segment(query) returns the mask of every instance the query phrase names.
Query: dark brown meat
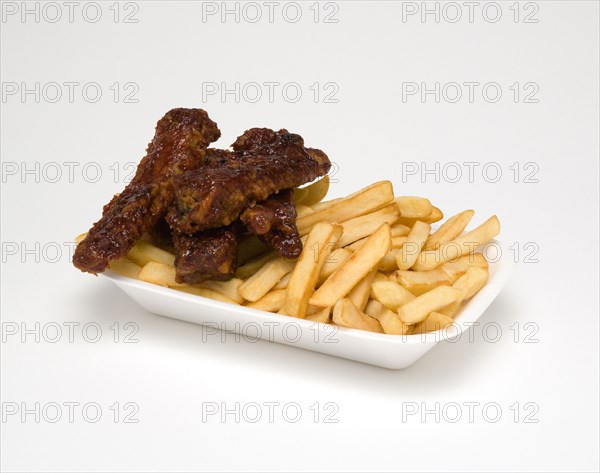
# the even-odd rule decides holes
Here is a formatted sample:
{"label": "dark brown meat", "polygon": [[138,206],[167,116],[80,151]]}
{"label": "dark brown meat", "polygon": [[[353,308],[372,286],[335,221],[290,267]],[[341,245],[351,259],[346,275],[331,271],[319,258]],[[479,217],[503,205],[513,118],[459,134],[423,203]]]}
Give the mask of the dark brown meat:
{"label": "dark brown meat", "polygon": [[233,159],[224,160],[222,165],[203,168],[183,174],[174,178],[176,193],[176,204],[168,214],[167,219],[171,227],[182,233],[194,233],[211,228],[225,226],[236,220],[243,210],[257,202],[264,201],[272,194],[285,189],[299,186],[327,173],[331,164],[325,153],[317,150],[306,150],[301,136],[282,130],[276,132],[266,129],[253,129],[248,131],[234,143]]}
{"label": "dark brown meat", "polygon": [[114,197],[104,208],[102,218],[93,225],[86,238],[77,246],[73,259],[74,265],[82,271],[95,273],[104,271],[110,261],[124,257],[142,235],[159,221],[173,201],[174,195],[172,178],[177,175],[200,167],[204,161],[206,149],[209,143],[216,140],[220,135],[217,125],[210,119],[205,111],[198,109],[180,109],[172,109],[158,122],[153,141],[149,144],[146,155],[139,164],[135,177],[122,193]]}
{"label": "dark brown meat", "polygon": [[295,223],[296,213],[293,189],[287,189],[272,195],[266,200],[246,209],[240,216],[241,221],[251,233],[260,236],[262,240],[276,250],[279,255],[288,258],[295,258],[299,256],[302,250],[302,243]]}
{"label": "dark brown meat", "polygon": [[238,235],[235,228],[229,226],[204,231],[198,234],[190,235],[174,232],[173,237],[176,253],[175,265],[177,282],[191,284],[196,284],[208,280],[228,280],[233,277],[237,268],[237,261],[236,257],[238,242]]}

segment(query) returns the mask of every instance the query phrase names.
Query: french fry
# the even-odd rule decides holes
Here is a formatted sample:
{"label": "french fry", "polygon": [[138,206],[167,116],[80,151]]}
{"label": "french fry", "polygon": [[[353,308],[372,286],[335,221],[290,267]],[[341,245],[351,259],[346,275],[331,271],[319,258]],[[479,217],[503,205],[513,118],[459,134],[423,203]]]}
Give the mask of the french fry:
{"label": "french fry", "polygon": [[430,225],[417,220],[413,226],[406,240],[396,255],[396,261],[397,265],[400,270],[408,270],[414,265],[417,260],[423,246],[429,235],[430,229]]}
{"label": "french fry", "polygon": [[389,224],[385,223],[371,235],[362,247],[357,251],[326,280],[315,292],[310,300],[310,304],[325,307],[332,306],[339,300],[349,293],[352,288],[374,268],[390,249],[391,243],[390,228]]}
{"label": "french fry", "polygon": [[440,246],[437,250],[422,251],[412,269],[419,271],[433,269],[447,262],[459,258],[464,255],[474,252],[475,248],[486,243],[497,235],[500,230],[500,224],[497,217],[494,215],[481,225],[470,232]]}
{"label": "french fry", "polygon": [[419,323],[415,325],[412,334],[418,334],[437,331],[448,327],[452,325],[453,319],[447,316],[437,312],[433,312],[428,315],[426,319]]}
{"label": "french fry", "polygon": [[413,329],[412,325],[405,324],[400,318],[397,313],[393,312],[384,306],[381,311],[377,312],[373,317],[378,320],[383,329],[384,333],[395,335],[406,335],[412,333]]}
{"label": "french fry", "polygon": [[215,300],[222,302],[225,302],[230,304],[237,305],[237,303],[223,295],[209,289],[199,287],[195,286],[187,286],[183,286],[173,287],[173,289],[183,292]]}
{"label": "french fry", "polygon": [[407,236],[410,232],[411,228],[405,225],[399,224],[395,224],[391,226],[391,234],[392,238],[397,237]]}
{"label": "french fry", "polygon": [[375,269],[368,274],[349,292],[347,297],[359,310],[363,311],[365,308],[369,298],[371,292],[371,288],[374,278],[378,271]]}
{"label": "french fry", "polygon": [[286,289],[288,284],[291,277],[291,271],[285,275],[273,288],[274,290],[285,289]]}
{"label": "french fry", "polygon": [[423,250],[430,250],[438,248],[439,246],[456,238],[462,233],[471,220],[474,214],[474,210],[466,210],[450,218],[444,223],[433,233],[429,237],[424,246]]}
{"label": "french fry", "polygon": [[257,301],[273,288],[285,275],[293,269],[295,261],[279,257],[270,261],[263,266],[254,274],[243,283],[238,289],[241,296],[245,299],[253,302]]}
{"label": "french fry", "polygon": [[397,237],[392,237],[392,248],[396,249],[400,249],[407,241],[408,240],[408,236],[395,236]]}
{"label": "french fry", "polygon": [[461,291],[449,286],[438,286],[430,291],[415,298],[403,305],[398,310],[398,314],[401,320],[407,324],[414,324],[423,321],[429,314],[453,303],[461,297]]}
{"label": "french fry", "polygon": [[174,266],[153,261],[151,261],[144,265],[139,274],[137,279],[150,283],[168,287],[173,287],[186,286],[185,284],[176,282],[175,277],[176,271]]}
{"label": "french fry", "polygon": [[142,268],[138,265],[134,263],[126,258],[110,262],[109,265],[110,270],[120,275],[131,278],[137,279]]}
{"label": "french fry", "polygon": [[413,294],[417,296],[428,292],[436,287],[444,285],[451,285],[459,277],[457,276],[454,278],[441,268],[436,268],[438,269],[427,271],[395,271],[392,275],[400,285]]}
{"label": "french fry", "polygon": [[307,234],[314,225],[320,221],[339,222],[343,222],[351,219],[374,211],[384,206],[393,200],[393,190],[391,182],[387,181],[380,181],[323,208],[297,218],[296,223],[298,230],[301,235]]}
{"label": "french fry", "polygon": [[350,300],[345,298],[337,301],[334,307],[332,320],[336,324],[340,326],[365,330],[378,333],[383,333],[383,330],[379,322],[375,319],[366,315],[357,308],[354,305]]}
{"label": "french fry", "polygon": [[414,299],[414,295],[399,284],[390,280],[373,283],[370,294],[372,298],[382,304],[390,310],[397,311],[398,308]]}
{"label": "french fry", "polygon": [[325,222],[320,222],[315,225],[310,232],[306,243],[297,263],[293,269],[286,291],[286,299],[280,311],[287,315],[303,319],[306,316],[309,300],[313,294],[320,272],[325,260],[330,256],[335,244],[342,234],[342,226]]}
{"label": "french fry", "polygon": [[256,301],[247,303],[246,306],[254,309],[272,312],[276,312],[280,310],[285,300],[286,292],[283,288],[279,290],[273,290],[264,295],[263,297]]}
{"label": "french fry", "polygon": [[[401,248],[404,243],[406,242],[407,238],[406,236],[395,236],[397,237],[392,237],[391,241],[392,245],[392,249],[397,249]],[[365,237],[359,240],[358,240],[351,244],[346,246],[345,248],[352,251],[357,251],[366,241],[369,237]],[[396,269],[396,265],[394,261],[393,268],[388,270]],[[384,266],[390,266],[388,263]]]}
{"label": "french fry", "polygon": [[380,271],[390,272],[398,269],[396,261],[396,256],[399,251],[399,247],[398,249],[392,248],[380,261],[377,266]]}
{"label": "french fry", "polygon": [[376,211],[350,219],[341,223],[343,227],[343,233],[338,243],[339,247],[344,247],[352,243],[370,235],[384,223],[393,224],[400,216],[400,212],[398,207],[394,202]]}
{"label": "french fry", "polygon": [[330,199],[332,200],[324,201],[320,202],[312,206],[313,210],[314,211],[321,210],[335,203],[342,201],[345,198],[341,197],[340,198]]}
{"label": "french fry", "polygon": [[322,284],[328,277],[352,255],[352,251],[345,248],[338,248],[333,251],[325,261],[322,267],[317,284],[318,285]]}
{"label": "french fry", "polygon": [[307,191],[306,196],[298,203],[300,203],[306,206],[312,206],[322,201],[322,199],[326,196],[329,189],[330,183],[329,175],[325,175],[324,177],[306,187]]}
{"label": "french fry", "polygon": [[453,285],[454,288],[460,290],[461,294],[459,299],[453,303],[439,310],[439,313],[448,317],[454,317],[457,313],[463,301],[467,300],[474,296],[477,292],[483,288],[487,282],[489,276],[487,268],[472,266],[461,276],[456,281]]}
{"label": "french fry", "polygon": [[407,218],[417,218],[417,219],[429,216],[432,212],[433,208],[430,201],[426,198],[409,196],[402,196],[394,198],[394,201],[398,206],[402,217]]}
{"label": "french fry", "polygon": [[385,306],[378,301],[374,299],[369,299],[369,300],[364,311],[365,314],[376,319],[378,319],[379,314],[385,309]]}
{"label": "french fry", "polygon": [[308,320],[321,323],[328,323],[330,319],[331,308],[330,307],[326,307],[314,313],[315,314],[306,315],[305,320]]}
{"label": "french fry", "polygon": [[260,255],[247,262],[241,266],[238,267],[235,274],[235,278],[247,279],[253,275],[266,264],[271,261],[275,259],[274,253],[270,251],[270,252]]}
{"label": "french fry", "polygon": [[239,289],[243,282],[240,278],[234,278],[227,281],[205,281],[198,285],[200,287],[212,290],[213,291],[219,293],[240,304],[244,303],[244,299],[239,292]]}
{"label": "french fry", "polygon": [[483,254],[479,253],[470,253],[459,258],[443,264],[443,265],[439,267],[449,274],[452,275],[457,272],[460,272],[459,276],[466,272],[469,268],[474,266],[479,268],[488,269],[489,265]]}
{"label": "french fry", "polygon": [[463,276],[460,277],[453,285],[454,288],[464,290],[463,300],[467,300],[471,298],[486,285],[489,277],[489,272],[485,269],[477,267],[470,267]]}
{"label": "french fry", "polygon": [[435,269],[427,271],[404,271],[400,270],[392,273],[391,277],[412,293],[417,296],[425,293],[438,286],[445,285],[451,285],[471,267],[475,267],[482,268],[487,270],[488,264],[483,255],[479,253],[464,256],[451,262],[446,263]]}
{"label": "french fry", "polygon": [[311,207],[301,204],[297,205],[296,206],[296,212],[297,216],[300,216],[313,212],[313,210]]}
{"label": "french fry", "polygon": [[400,217],[397,222],[397,224],[401,224],[410,227],[412,227],[416,221],[420,221],[424,223],[428,223],[430,224],[434,223],[443,219],[443,212],[437,207],[433,206],[431,213],[427,216],[419,218]]}
{"label": "french fry", "polygon": [[163,264],[172,266],[174,265],[175,255],[172,254],[155,246],[148,242],[143,240],[138,240],[134,246],[129,252],[127,256],[129,259],[140,266],[144,267],[147,263],[152,262],[162,263]]}
{"label": "french fry", "polygon": [[388,281],[389,279],[389,277],[385,274],[380,271],[377,271],[373,280],[373,283],[383,281]]}
{"label": "french fry", "polygon": [[367,241],[368,237],[368,236],[361,239],[354,242],[355,243],[350,244],[345,247],[344,248],[353,252],[355,252],[362,247],[365,242]]}

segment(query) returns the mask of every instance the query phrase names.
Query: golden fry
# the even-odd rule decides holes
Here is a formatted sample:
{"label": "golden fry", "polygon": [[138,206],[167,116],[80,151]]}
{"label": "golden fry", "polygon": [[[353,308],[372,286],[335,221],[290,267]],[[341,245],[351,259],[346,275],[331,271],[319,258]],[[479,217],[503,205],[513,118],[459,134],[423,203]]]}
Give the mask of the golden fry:
{"label": "golden fry", "polygon": [[246,306],[252,308],[265,311],[272,312],[276,312],[280,310],[285,300],[286,295],[286,291],[283,289],[279,290],[273,290],[264,295],[263,297],[256,301],[247,303]]}
{"label": "golden fry", "polygon": [[151,262],[156,262],[172,266],[174,265],[175,255],[172,254],[155,246],[148,242],[143,240],[138,240],[134,246],[129,252],[127,256],[130,260],[142,267]]}
{"label": "golden fry", "polygon": [[293,269],[295,261],[282,258],[271,260],[262,267],[239,287],[239,292],[242,297],[249,301],[257,301],[273,288],[283,277]]}
{"label": "golden fry", "polygon": [[318,285],[322,284],[327,278],[352,255],[352,251],[345,248],[338,248],[333,251],[325,261],[322,267],[317,284]]}
{"label": "golden fry", "polygon": [[330,307],[326,307],[312,314],[308,315],[306,315],[305,320],[308,320],[321,323],[329,323],[330,319],[331,308]]}
{"label": "golden fry", "polygon": [[368,274],[349,292],[347,297],[359,310],[363,311],[365,308],[369,298],[371,291],[371,287],[375,277],[375,275],[379,272],[375,269]]}
{"label": "golden fry", "polygon": [[206,281],[199,284],[198,286],[208,289],[221,294],[236,302],[240,304],[244,302],[244,299],[239,292],[239,289],[243,282],[240,278],[234,278],[227,281]]}
{"label": "golden fry", "polygon": [[423,246],[429,235],[430,229],[430,225],[417,220],[413,226],[406,240],[396,255],[396,261],[397,265],[400,270],[408,270],[414,265],[417,260]]}
{"label": "golden fry", "polygon": [[378,333],[383,333],[383,330],[379,322],[375,319],[366,315],[357,308],[349,300],[344,298],[337,301],[334,307],[332,320],[336,324],[344,327],[360,329]]}
{"label": "golden fry", "polygon": [[432,332],[447,328],[452,325],[453,319],[447,316],[437,312],[433,312],[429,314],[425,320],[415,325],[412,334],[419,334],[428,332]]}
{"label": "golden fry", "polygon": [[438,248],[439,246],[456,238],[462,233],[471,220],[474,214],[474,210],[466,210],[450,218],[444,223],[433,233],[429,237],[424,246],[424,250],[429,250]]}
{"label": "golden fry", "polygon": [[387,181],[380,181],[323,208],[297,218],[296,224],[300,234],[306,235],[315,224],[322,221],[335,222],[342,222],[376,210],[384,206],[393,200],[393,191],[391,182]]}
{"label": "golden fry", "polygon": [[423,321],[429,314],[453,303],[461,297],[461,291],[448,286],[438,286],[430,291],[415,298],[403,305],[398,310],[398,314],[403,322],[409,324],[414,324]]}
{"label": "golden fry", "polygon": [[342,234],[342,227],[328,222],[320,222],[315,225],[309,233],[307,241],[290,278],[286,291],[286,299],[281,310],[287,315],[300,318],[304,318],[320,272],[325,260],[330,256],[336,242]]}
{"label": "golden fry", "polygon": [[374,268],[390,249],[391,243],[390,229],[389,224],[385,223],[377,231],[372,234],[361,248],[357,251],[324,282],[315,292],[310,300],[311,304],[323,307],[332,306],[340,299],[350,292],[351,289]]}
{"label": "golden fry", "polygon": [[400,212],[396,204],[392,203],[379,210],[345,221],[341,224],[343,227],[343,233],[338,243],[339,247],[344,247],[352,243],[370,235],[384,223],[393,224],[400,216]]}
{"label": "golden fry", "polygon": [[422,251],[412,269],[420,271],[433,269],[447,262],[456,259],[473,252],[479,246],[486,243],[496,236],[500,231],[500,224],[496,216],[493,216],[484,223],[470,232],[440,246],[439,249]]}
{"label": "golden fry", "polygon": [[373,283],[370,294],[373,299],[379,302],[389,309],[395,311],[397,311],[399,307],[409,302],[415,298],[415,295],[414,295],[399,284],[389,280],[388,281],[384,281]]}
{"label": "golden fry", "polygon": [[402,196],[394,199],[394,201],[398,206],[402,217],[407,218],[415,218],[420,219],[429,216],[432,212],[433,208],[430,201],[428,199],[420,197]]}

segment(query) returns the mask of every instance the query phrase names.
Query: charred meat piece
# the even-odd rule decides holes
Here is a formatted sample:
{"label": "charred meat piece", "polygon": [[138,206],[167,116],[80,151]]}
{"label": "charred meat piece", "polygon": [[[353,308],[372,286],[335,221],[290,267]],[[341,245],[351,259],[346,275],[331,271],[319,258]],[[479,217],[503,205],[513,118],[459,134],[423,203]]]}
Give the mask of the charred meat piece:
{"label": "charred meat piece", "polygon": [[159,221],[173,201],[174,193],[172,180],[174,176],[198,168],[203,164],[207,145],[219,138],[220,132],[216,124],[208,116],[206,112],[200,109],[180,109],[172,109],[158,122],[153,141],[149,144],[146,155],[139,164],[136,174],[131,182],[122,193],[114,197],[104,208],[102,218],[95,223],[84,240],[77,246],[73,259],[74,265],[82,271],[95,273],[104,271],[110,261],[124,257],[139,238]]}
{"label": "charred meat piece", "polygon": [[[257,202],[266,200],[271,194],[309,182],[327,173],[331,166],[329,159],[323,152],[316,150],[306,150],[301,136],[282,130],[276,132],[265,129],[253,129],[248,131],[234,143],[233,159],[224,160],[223,165],[206,167],[174,177],[176,204],[168,214],[167,220],[172,228],[183,233],[193,233],[212,228],[228,225],[237,219],[243,210]],[[259,140],[263,140],[261,146],[255,145]]]}
{"label": "charred meat piece", "polygon": [[237,268],[237,258],[238,234],[235,228],[229,226],[204,231],[198,234],[191,235],[174,232],[173,237],[176,253],[175,265],[177,282],[191,284],[196,284],[208,280],[216,280],[220,281],[232,279]]}
{"label": "charred meat piece", "polygon": [[286,189],[253,206],[248,208],[241,214],[240,219],[251,233],[257,235],[266,243],[276,250],[280,256],[288,258],[295,258],[299,256],[302,250],[302,243],[295,223],[296,213],[293,190]]}

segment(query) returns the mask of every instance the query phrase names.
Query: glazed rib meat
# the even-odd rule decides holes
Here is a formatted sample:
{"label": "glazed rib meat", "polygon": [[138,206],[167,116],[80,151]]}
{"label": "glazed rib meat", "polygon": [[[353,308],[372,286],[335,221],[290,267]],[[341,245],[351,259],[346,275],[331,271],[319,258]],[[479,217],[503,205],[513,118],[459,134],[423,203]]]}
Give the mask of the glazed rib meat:
{"label": "glazed rib meat", "polygon": [[124,257],[142,235],[156,224],[172,203],[174,198],[173,177],[185,172],[196,169],[203,164],[207,145],[219,138],[220,132],[216,125],[202,109],[178,109],[170,110],[157,124],[154,138],[148,147],[146,156],[141,161],[131,182],[122,193],[116,196],[104,207],[101,219],[95,223],[84,240],[77,246],[73,259],[74,265],[81,270],[92,273],[103,272],[110,261]]}
{"label": "glazed rib meat", "polygon": [[239,234],[234,225],[204,231],[198,234],[190,235],[174,232],[173,237],[176,253],[175,265],[177,282],[191,284],[196,284],[208,280],[216,280],[220,281],[232,279],[237,268],[237,250]]}
{"label": "glazed rib meat", "polygon": [[240,220],[250,232],[258,236],[281,256],[288,258],[295,258],[299,256],[302,250],[302,243],[295,223],[296,213],[293,189],[287,189],[272,195],[266,200],[246,209],[241,215]]}
{"label": "glazed rib meat", "polygon": [[301,136],[282,130],[276,132],[272,130],[259,128],[249,130],[233,144],[233,159],[222,159],[223,165],[206,167],[174,177],[176,204],[168,213],[167,220],[172,228],[182,233],[194,233],[204,230],[228,225],[237,219],[246,208],[258,202],[266,200],[270,195],[282,190],[298,186],[315,179],[327,173],[331,164],[324,152],[318,150],[306,149]]}

